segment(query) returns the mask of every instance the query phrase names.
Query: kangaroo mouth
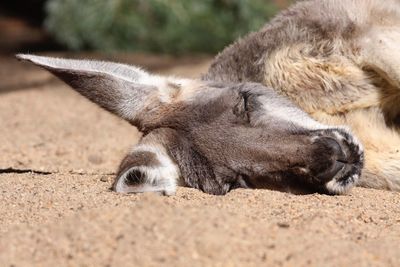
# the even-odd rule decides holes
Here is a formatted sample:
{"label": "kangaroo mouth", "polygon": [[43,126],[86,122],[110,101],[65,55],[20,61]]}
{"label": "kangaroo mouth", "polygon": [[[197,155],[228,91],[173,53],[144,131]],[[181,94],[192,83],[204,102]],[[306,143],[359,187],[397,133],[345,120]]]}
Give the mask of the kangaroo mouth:
{"label": "kangaroo mouth", "polygon": [[343,194],[348,192],[352,187],[356,185],[361,175],[362,166],[363,166],[362,162],[348,163],[338,162],[336,165],[338,170],[331,180],[324,185],[325,189],[328,194]]}
{"label": "kangaroo mouth", "polygon": [[337,160],[330,169],[327,170],[318,174],[317,177],[319,180],[324,181],[328,181],[332,179],[341,179],[342,175],[343,177],[346,172],[346,169],[348,169],[349,163],[338,160]]}

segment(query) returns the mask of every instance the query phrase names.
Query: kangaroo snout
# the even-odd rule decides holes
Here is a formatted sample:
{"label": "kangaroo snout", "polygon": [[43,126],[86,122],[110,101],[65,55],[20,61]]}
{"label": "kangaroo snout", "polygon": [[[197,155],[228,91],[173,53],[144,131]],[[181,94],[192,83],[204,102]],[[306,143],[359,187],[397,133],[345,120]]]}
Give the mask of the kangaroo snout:
{"label": "kangaroo snout", "polygon": [[317,142],[324,146],[327,150],[331,152],[331,157],[329,157],[327,167],[326,169],[316,175],[318,179],[324,182],[327,182],[337,175],[341,171],[343,170],[348,163],[348,159],[341,146],[337,141],[330,137],[323,137],[319,138]]}
{"label": "kangaroo snout", "polygon": [[314,140],[315,149],[314,152],[314,163],[310,168],[312,173],[314,173],[319,183],[323,184],[323,190],[331,194],[343,193],[347,191],[356,184],[360,176],[363,165],[363,149],[356,139],[346,131],[341,129],[326,130]]}

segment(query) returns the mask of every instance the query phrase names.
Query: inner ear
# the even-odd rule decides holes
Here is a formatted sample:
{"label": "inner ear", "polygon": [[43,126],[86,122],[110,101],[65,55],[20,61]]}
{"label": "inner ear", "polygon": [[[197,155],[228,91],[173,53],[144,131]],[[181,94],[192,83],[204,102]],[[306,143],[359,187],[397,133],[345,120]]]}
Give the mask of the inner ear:
{"label": "inner ear", "polygon": [[144,177],[145,177],[144,173],[136,169],[129,169],[125,175],[124,184],[129,187],[130,186],[136,186],[144,183],[145,181]]}
{"label": "inner ear", "polygon": [[145,116],[147,110],[153,110],[158,107],[162,107],[174,101],[178,95],[182,95],[181,88],[190,88],[199,86],[197,81],[172,77],[167,77],[149,74],[137,67],[113,62],[106,62],[91,60],[79,60],[39,56],[23,54],[18,54],[16,58],[31,62],[49,71],[69,85],[76,91],[85,97],[112,113],[128,121],[140,129],[151,116]]}
{"label": "inner ear", "polygon": [[146,183],[145,173],[137,167],[135,168],[136,167],[128,169],[124,172],[120,173],[114,183],[113,188],[116,192],[125,193],[134,193],[145,192],[144,187]]}
{"label": "inner ear", "polygon": [[155,143],[161,139],[162,139],[160,135],[151,132],[141,140],[141,141],[130,153],[125,156],[120,165],[117,176],[113,185],[112,189],[117,192],[122,193],[130,193],[153,192],[166,195],[172,195],[175,193],[180,174],[178,166],[174,163],[163,146]]}

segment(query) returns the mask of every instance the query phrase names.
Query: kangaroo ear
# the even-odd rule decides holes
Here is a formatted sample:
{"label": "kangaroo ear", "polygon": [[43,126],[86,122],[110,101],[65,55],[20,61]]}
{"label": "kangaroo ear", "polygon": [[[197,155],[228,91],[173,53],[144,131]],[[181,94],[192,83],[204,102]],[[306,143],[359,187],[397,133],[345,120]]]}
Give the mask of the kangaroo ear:
{"label": "kangaroo ear", "polygon": [[[114,191],[124,193],[157,192],[166,195],[171,195],[175,194],[176,188],[179,181],[180,174],[178,166],[169,155],[165,147],[154,142],[154,139],[163,140],[162,135],[152,132],[147,135],[142,139],[140,144],[135,147],[121,162],[115,181],[112,187]],[[147,143],[150,139],[151,143]]]}
{"label": "kangaroo ear", "polygon": [[141,123],[141,113],[171,101],[173,97],[177,95],[181,87],[191,80],[180,79],[151,75],[137,67],[116,63],[91,60],[76,60],[21,54],[15,56],[21,60],[29,61],[44,68],[49,71],[69,85],[79,93],[100,106],[139,127]]}

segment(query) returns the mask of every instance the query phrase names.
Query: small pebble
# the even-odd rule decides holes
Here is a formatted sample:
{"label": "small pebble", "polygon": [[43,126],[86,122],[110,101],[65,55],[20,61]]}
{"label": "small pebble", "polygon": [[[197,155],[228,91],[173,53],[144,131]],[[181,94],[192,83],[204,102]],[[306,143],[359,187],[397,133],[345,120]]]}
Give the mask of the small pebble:
{"label": "small pebble", "polygon": [[284,222],[281,222],[277,223],[278,226],[282,228],[289,228],[290,227],[289,223]]}

